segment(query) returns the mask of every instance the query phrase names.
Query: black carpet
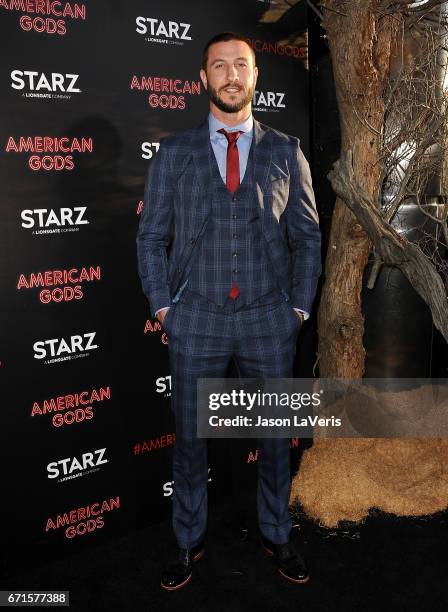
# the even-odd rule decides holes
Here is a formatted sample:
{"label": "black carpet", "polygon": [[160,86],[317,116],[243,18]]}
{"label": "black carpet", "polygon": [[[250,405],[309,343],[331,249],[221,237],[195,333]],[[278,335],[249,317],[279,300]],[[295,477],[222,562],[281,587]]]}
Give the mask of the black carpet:
{"label": "black carpet", "polygon": [[[310,581],[304,585],[293,585],[284,580],[275,570],[271,559],[263,555],[258,542],[253,504],[246,520],[242,509],[252,497],[248,496],[236,506],[234,501],[215,503],[211,506],[206,555],[196,566],[192,582],[177,592],[167,593],[159,588],[159,570],[173,543],[169,522],[143,529],[109,542],[104,542],[65,558],[27,565],[24,559],[21,569],[4,566],[0,589],[61,589],[70,591],[71,610],[81,611],[108,611],[191,610],[200,611],[253,610],[352,611],[377,610],[381,612],[419,610],[448,611],[448,574],[447,547],[448,511],[423,519],[404,519],[373,512],[362,526],[349,525],[337,530],[323,529],[302,515],[299,508],[293,517],[300,525],[293,530],[310,570]],[[248,524],[247,532],[240,526]]]}

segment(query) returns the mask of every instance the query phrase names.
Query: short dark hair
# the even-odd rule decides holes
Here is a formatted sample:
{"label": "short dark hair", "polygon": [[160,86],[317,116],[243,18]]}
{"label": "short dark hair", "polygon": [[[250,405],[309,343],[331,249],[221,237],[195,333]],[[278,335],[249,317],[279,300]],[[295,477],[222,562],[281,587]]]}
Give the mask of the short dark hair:
{"label": "short dark hair", "polygon": [[256,63],[256,56],[254,51],[247,38],[242,35],[235,32],[222,32],[212,37],[207,43],[204,48],[202,58],[201,68],[205,70],[207,65],[208,58],[208,54],[210,46],[216,43],[222,42],[226,42],[234,40],[245,42],[249,47],[251,51],[253,58],[254,66]]}

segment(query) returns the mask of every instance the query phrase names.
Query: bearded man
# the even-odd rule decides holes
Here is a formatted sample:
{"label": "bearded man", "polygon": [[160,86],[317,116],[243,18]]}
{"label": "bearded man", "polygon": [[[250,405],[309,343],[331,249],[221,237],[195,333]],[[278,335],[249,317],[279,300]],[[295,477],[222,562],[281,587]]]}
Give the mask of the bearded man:
{"label": "bearded man", "polygon": [[[291,377],[298,331],[311,310],[321,269],[319,227],[309,167],[297,139],[260,123],[252,117],[252,102],[258,75],[254,52],[243,36],[228,31],[214,36],[205,46],[200,77],[209,97],[209,115],[202,125],[163,139],[156,157],[151,161],[145,189],[144,206],[137,239],[140,278],[153,315],[157,317],[169,335],[169,353],[172,381],[171,401],[176,423],[176,440],[173,459],[173,526],[178,546],[174,560],[162,572],[161,586],[168,591],[180,589],[190,581],[194,563],[203,556],[207,519],[207,440],[197,438],[197,378],[224,378],[230,361],[236,359],[241,377]],[[288,439],[259,439],[258,480],[258,520],[263,549],[275,558],[278,571],[292,583],[305,583],[309,577],[305,563],[290,540],[291,520],[288,509],[290,481],[290,452]]]}

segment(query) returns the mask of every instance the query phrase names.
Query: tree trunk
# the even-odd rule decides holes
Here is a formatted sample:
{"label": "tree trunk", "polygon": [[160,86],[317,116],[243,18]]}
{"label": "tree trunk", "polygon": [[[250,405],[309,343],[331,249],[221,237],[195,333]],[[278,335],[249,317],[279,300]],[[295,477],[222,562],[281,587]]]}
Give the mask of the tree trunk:
{"label": "tree trunk", "polygon": [[[330,46],[341,127],[341,156],[348,150],[353,150],[353,168],[356,179],[371,199],[379,203],[382,167],[379,161],[382,146],[384,117],[383,88],[388,75],[392,41],[397,39],[401,20],[386,15],[379,21],[377,11],[380,0],[352,0],[348,3],[340,0],[326,0],[322,20]],[[344,202],[337,198],[333,217],[325,269],[325,278],[318,316],[319,340],[318,354],[320,375],[326,377],[360,378],[364,371],[365,351],[363,345],[364,320],[361,310],[361,296],[363,273],[370,250],[370,243],[364,231]]]}

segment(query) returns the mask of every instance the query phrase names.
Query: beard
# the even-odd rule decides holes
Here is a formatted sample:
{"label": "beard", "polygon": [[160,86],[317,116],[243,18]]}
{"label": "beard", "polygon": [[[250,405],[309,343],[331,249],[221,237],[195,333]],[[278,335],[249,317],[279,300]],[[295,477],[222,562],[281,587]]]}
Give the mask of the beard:
{"label": "beard", "polygon": [[[255,84],[250,87],[246,89],[240,86],[240,88],[245,94],[241,100],[233,103],[228,103],[223,100],[220,96],[218,90],[209,85],[208,86],[207,90],[209,98],[215,105],[218,108],[222,111],[228,113],[233,113],[237,112],[241,110],[251,102],[253,98],[255,90]],[[228,84],[220,89],[224,89],[231,84]]]}

